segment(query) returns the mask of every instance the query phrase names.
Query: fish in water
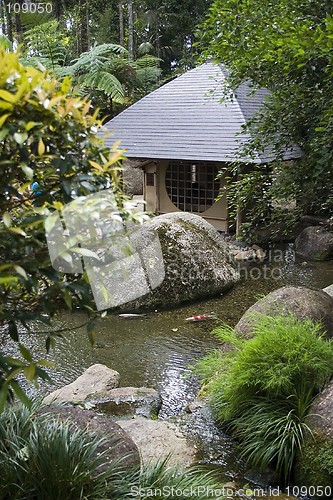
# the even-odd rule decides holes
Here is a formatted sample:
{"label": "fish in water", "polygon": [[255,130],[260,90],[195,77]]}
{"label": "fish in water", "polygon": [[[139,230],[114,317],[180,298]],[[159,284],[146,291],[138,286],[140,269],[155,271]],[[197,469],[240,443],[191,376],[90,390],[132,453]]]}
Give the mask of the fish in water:
{"label": "fish in water", "polygon": [[147,316],[144,314],[126,313],[122,313],[124,314],[119,314],[119,317],[127,319],[132,319],[141,318]]}
{"label": "fish in water", "polygon": [[205,314],[191,316],[191,317],[186,318],[185,321],[193,322],[206,320],[211,319],[217,319],[215,313],[203,313]]}

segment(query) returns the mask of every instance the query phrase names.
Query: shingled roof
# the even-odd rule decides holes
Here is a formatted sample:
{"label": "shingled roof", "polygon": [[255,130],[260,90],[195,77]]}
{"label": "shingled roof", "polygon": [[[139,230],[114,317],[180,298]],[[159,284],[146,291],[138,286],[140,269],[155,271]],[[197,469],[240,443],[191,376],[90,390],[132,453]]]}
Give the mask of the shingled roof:
{"label": "shingled roof", "polygon": [[[234,94],[234,98],[221,102],[223,95],[222,85],[227,76],[227,71],[223,66],[208,62],[174,79],[146,96],[109,121],[105,126],[112,136],[107,138],[106,144],[110,146],[117,140],[121,140],[121,147],[126,148],[126,156],[130,158],[196,160],[228,162],[237,160],[240,144],[245,143],[251,138],[246,134],[239,135],[243,126],[261,107],[268,91],[260,88],[254,95],[247,84],[242,84]],[[254,158],[243,160],[255,163],[265,163],[275,159],[271,150],[255,154]],[[300,157],[300,152],[297,147],[285,153],[285,159]]]}

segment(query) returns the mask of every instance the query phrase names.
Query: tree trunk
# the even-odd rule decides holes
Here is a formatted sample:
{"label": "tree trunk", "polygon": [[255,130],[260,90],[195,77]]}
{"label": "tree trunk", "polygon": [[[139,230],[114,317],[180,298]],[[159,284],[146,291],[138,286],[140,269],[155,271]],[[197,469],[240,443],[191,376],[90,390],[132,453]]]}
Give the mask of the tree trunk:
{"label": "tree trunk", "polygon": [[53,0],[53,5],[54,15],[58,22],[59,22],[61,17],[63,8],[62,1],[63,0],[55,0],[54,2]]}
{"label": "tree trunk", "polygon": [[128,43],[129,59],[133,60],[134,58],[134,32],[133,11],[133,2],[132,0],[128,0],[127,4],[128,8]]}
{"label": "tree trunk", "polygon": [[119,44],[122,46],[124,46],[124,42],[125,38],[124,33],[124,19],[123,4],[123,0],[120,0],[118,3],[119,17]]}
{"label": "tree trunk", "polygon": [[89,47],[89,0],[79,0],[79,11],[80,25],[80,29],[79,40],[80,38],[79,47],[79,51],[80,53],[88,51]]}
{"label": "tree trunk", "polygon": [[[155,29],[156,47],[156,56],[159,60],[161,55],[160,40],[160,10],[159,12],[160,7],[160,3],[158,0],[156,3],[156,25]],[[158,64],[159,66],[159,62],[158,60]]]}

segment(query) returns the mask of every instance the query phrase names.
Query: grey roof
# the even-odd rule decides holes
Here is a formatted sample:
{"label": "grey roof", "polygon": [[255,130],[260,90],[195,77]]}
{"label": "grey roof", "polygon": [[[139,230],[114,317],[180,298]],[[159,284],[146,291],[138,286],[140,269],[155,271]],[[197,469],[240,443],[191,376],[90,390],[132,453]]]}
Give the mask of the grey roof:
{"label": "grey roof", "polygon": [[[105,126],[112,135],[105,140],[110,147],[116,139],[121,141],[120,146],[126,149],[126,156],[130,158],[200,160],[228,162],[235,160],[241,143],[245,143],[250,139],[247,134],[239,135],[244,124],[259,110],[268,91],[264,89],[257,90],[254,95],[246,84],[242,84],[234,94],[234,98],[221,102],[223,95],[223,83],[227,76],[227,70],[222,66],[208,62],[174,79],[146,96],[109,121]],[[264,163],[275,159],[271,150],[256,154],[255,158],[243,160],[255,163]],[[285,153],[285,159],[299,157],[301,153],[297,147]]]}

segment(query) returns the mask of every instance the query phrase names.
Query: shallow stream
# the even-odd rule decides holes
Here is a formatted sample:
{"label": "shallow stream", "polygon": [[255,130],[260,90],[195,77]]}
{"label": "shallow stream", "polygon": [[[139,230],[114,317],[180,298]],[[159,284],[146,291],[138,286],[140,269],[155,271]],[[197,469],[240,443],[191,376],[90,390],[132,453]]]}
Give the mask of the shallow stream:
{"label": "shallow stream", "polygon": [[[199,384],[195,377],[191,374],[190,365],[200,358],[209,350],[218,346],[210,331],[222,322],[234,325],[246,310],[251,305],[260,297],[286,284],[301,285],[319,288],[323,288],[333,283],[333,262],[318,263],[312,262],[307,263],[295,258],[292,245],[269,248],[268,260],[263,264],[251,264],[241,269],[242,281],[225,295],[185,306],[169,311],[157,311],[136,319],[125,319],[115,315],[108,315],[96,325],[96,344],[91,348],[85,329],[79,328],[64,335],[64,340],[59,340],[49,358],[55,361],[59,369],[51,371],[54,382],[51,390],[72,381],[93,363],[103,363],[121,373],[121,386],[146,386],[155,388],[161,392],[163,404],[159,418],[165,418],[179,415],[189,402],[193,400],[198,392]],[[239,476],[246,481],[250,479],[260,483],[260,478],[251,477],[235,455],[231,439],[225,437],[219,442],[213,425],[205,417],[201,427],[200,421],[192,432],[199,434],[207,433],[208,448],[202,450],[203,459],[220,467],[221,474],[229,480]],[[80,313],[70,314],[62,311],[57,321],[57,326],[72,326],[82,324],[86,318]],[[44,358],[43,335],[23,335],[24,341]],[[210,320],[194,323],[185,321],[185,318],[206,312],[214,312],[219,320]],[[195,424],[185,418],[184,425],[191,431],[190,426]],[[46,385],[41,387],[42,392],[51,391]],[[14,346],[7,346],[11,351]]]}

